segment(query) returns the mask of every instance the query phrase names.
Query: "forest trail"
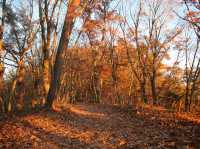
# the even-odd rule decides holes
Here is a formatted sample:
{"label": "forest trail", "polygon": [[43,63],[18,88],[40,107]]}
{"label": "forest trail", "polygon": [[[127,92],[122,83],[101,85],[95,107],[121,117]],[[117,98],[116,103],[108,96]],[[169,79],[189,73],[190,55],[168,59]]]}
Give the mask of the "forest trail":
{"label": "forest trail", "polygon": [[[8,148],[15,149],[29,149],[33,148],[42,149],[88,149],[200,149],[200,135],[197,130],[200,130],[200,123],[194,119],[191,120],[179,117],[179,119],[175,114],[164,111],[160,109],[153,110],[149,108],[142,109],[144,108],[135,109],[131,107],[126,107],[95,104],[78,104],[74,105],[68,105],[62,108],[62,110],[56,112],[54,111],[42,111],[24,116],[17,116],[0,121],[0,148],[4,149]],[[177,119],[174,119],[175,115]]]}

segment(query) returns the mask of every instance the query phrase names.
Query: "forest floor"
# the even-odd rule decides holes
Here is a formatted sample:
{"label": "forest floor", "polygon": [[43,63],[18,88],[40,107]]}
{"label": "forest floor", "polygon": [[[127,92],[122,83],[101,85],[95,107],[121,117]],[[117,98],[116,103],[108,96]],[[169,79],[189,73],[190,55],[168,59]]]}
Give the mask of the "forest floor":
{"label": "forest floor", "polygon": [[161,108],[156,108],[148,107],[135,109],[129,106],[117,106],[94,104],[77,104],[75,105],[68,105],[56,111],[42,111],[29,114],[22,116],[15,116],[1,120],[0,123],[0,148],[5,149],[7,148],[12,149],[63,149],[138,149],[200,149],[200,117],[194,117],[182,114],[178,114],[171,112],[169,112]]}

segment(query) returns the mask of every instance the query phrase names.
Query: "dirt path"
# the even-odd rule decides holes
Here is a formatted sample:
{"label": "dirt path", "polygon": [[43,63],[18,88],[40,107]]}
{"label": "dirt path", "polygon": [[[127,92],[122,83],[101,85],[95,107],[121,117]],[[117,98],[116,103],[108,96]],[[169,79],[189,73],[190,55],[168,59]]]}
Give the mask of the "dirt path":
{"label": "dirt path", "polygon": [[200,125],[199,123],[187,120],[175,120],[173,114],[156,111],[145,111],[144,109],[134,110],[131,108],[122,108],[114,106],[104,105],[92,105],[81,104],[77,105],[69,105],[59,112],[41,112],[20,117],[11,118],[0,122],[0,148],[22,149],[24,148],[29,149],[33,148],[38,149],[40,148],[45,149],[59,149],[63,148],[70,149],[200,149],[200,135],[198,132],[200,129]]}

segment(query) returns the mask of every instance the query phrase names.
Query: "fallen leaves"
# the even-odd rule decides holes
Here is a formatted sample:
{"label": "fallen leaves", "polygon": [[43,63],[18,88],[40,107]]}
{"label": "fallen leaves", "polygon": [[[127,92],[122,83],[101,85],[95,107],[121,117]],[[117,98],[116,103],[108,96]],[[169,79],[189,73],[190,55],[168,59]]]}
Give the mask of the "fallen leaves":
{"label": "fallen leaves", "polygon": [[198,117],[194,117],[187,115],[176,114],[157,107],[140,107],[136,108],[124,106],[94,105],[81,104],[79,105],[70,105],[62,108],[62,110],[50,111],[41,111],[41,112],[21,117],[14,117],[0,122],[0,148],[25,148],[29,149],[34,148],[39,148],[43,149],[50,148],[55,149],[59,148],[86,149],[165,149],[185,149],[190,147],[192,149],[199,149],[200,141],[200,136],[199,134],[200,126],[198,122]]}

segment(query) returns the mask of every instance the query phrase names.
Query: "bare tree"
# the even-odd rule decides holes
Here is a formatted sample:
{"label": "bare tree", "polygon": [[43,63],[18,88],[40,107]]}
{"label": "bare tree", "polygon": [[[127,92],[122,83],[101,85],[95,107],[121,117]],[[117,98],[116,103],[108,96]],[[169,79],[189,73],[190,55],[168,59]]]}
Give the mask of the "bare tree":
{"label": "bare tree", "polygon": [[[131,15],[132,20],[133,24],[131,26],[130,23],[126,20],[125,19],[125,23],[128,27],[129,31],[129,33],[123,29],[126,27],[122,26],[121,27],[123,34],[124,41],[126,45],[127,55],[128,60],[130,64],[132,73],[134,74],[138,81],[140,85],[140,88],[141,98],[145,104],[146,103],[147,103],[146,85],[147,81],[147,51],[148,53],[147,47],[143,44],[145,43],[140,42],[140,37],[139,33],[141,20],[142,16],[142,2],[140,2],[138,10],[135,16]],[[128,36],[132,36],[132,38],[128,40],[125,38]],[[133,49],[134,47],[134,50],[130,50],[130,45]],[[136,61],[133,61],[132,57],[134,57]],[[133,44],[128,44],[128,42],[132,43]]]}
{"label": "bare tree", "polygon": [[197,85],[198,87],[198,80],[200,76],[200,58],[198,57],[199,55],[199,42],[197,38],[197,41],[194,52],[191,47],[190,40],[187,40],[183,48],[184,48],[185,56],[185,74],[184,76],[186,85],[185,86],[185,109],[183,109],[187,112],[191,110],[191,105],[193,101],[195,92],[199,91],[198,90]]}
{"label": "bare tree", "polygon": [[[8,18],[13,20],[8,20],[9,22],[10,29],[7,33],[6,38],[5,48],[6,52],[6,59],[11,60],[11,64],[6,64],[8,65],[16,67],[16,76],[12,84],[11,90],[10,92],[10,96],[8,100],[8,109],[7,107],[8,112],[12,112],[14,109],[15,102],[16,103],[18,108],[21,109],[23,108],[23,104],[25,91],[24,85],[25,83],[24,81],[24,77],[26,72],[25,68],[26,63],[25,65],[26,56],[29,50],[32,48],[36,34],[36,29],[35,31],[34,25],[32,21],[33,14],[32,12],[28,13],[30,16],[26,15],[28,10],[24,8],[22,8],[16,13],[13,12],[13,17]],[[15,94],[16,90],[16,86],[19,89],[17,93],[18,94]],[[13,99],[18,99],[16,100]]]}
{"label": "bare tree", "polygon": [[186,17],[182,18],[185,20],[190,24],[191,24],[192,28],[194,31],[197,37],[197,43],[194,54],[193,53],[192,63],[190,67],[189,66],[189,59],[190,59],[189,55],[188,55],[191,50],[189,50],[186,44],[185,57],[186,60],[185,65],[186,65],[185,72],[186,81],[185,100],[185,112],[190,111],[190,109],[194,93],[196,90],[196,85],[200,75],[200,60],[198,57],[199,49],[200,33],[200,25],[199,14],[198,16],[200,9],[200,1],[198,0],[194,1],[192,0],[188,0],[190,1],[183,0],[185,4],[187,11]]}

